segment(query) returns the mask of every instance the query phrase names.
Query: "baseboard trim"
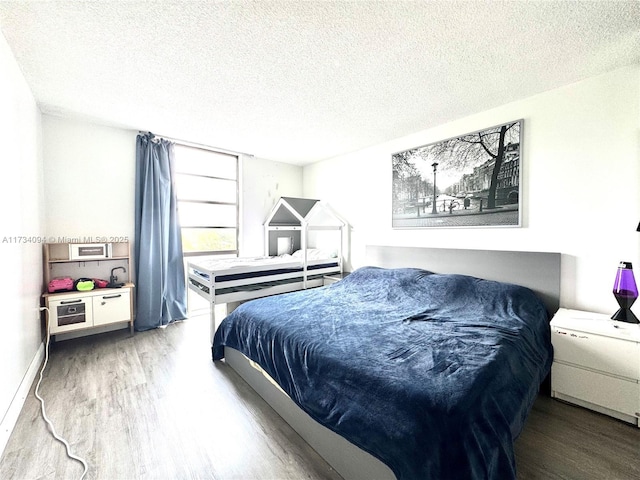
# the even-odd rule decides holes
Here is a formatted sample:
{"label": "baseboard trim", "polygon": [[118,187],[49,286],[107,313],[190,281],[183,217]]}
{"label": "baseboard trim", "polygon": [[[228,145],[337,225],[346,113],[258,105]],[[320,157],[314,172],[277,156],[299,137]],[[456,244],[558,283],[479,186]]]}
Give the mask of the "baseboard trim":
{"label": "baseboard trim", "polygon": [[38,374],[45,357],[45,344],[42,342],[30,364],[28,369],[22,380],[4,417],[0,423],[0,457],[2,455],[12,432],[16,424],[21,411],[26,399],[29,394],[32,385]]}

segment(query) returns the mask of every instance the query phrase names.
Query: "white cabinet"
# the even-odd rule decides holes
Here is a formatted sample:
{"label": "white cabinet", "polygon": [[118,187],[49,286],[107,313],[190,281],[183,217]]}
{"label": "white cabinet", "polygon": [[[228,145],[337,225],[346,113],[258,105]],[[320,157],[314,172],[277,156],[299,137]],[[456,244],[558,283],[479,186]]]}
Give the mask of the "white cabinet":
{"label": "white cabinet", "polygon": [[111,323],[126,321],[130,321],[131,317],[130,310],[130,288],[122,288],[109,291],[96,292],[99,294],[92,297],[93,326],[103,325]]}
{"label": "white cabinet", "polygon": [[560,309],[551,321],[552,342],[554,349],[554,359],[551,376],[553,397],[588,408],[640,426],[640,325],[614,321],[606,315],[567,309]]}

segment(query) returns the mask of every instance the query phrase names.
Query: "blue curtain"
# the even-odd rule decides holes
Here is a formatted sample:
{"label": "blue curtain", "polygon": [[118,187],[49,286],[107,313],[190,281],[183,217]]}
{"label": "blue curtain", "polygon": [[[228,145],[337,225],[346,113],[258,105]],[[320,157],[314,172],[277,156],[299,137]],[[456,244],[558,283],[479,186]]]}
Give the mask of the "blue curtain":
{"label": "blue curtain", "polygon": [[136,151],[136,180],[135,225],[136,241],[135,246],[136,290],[137,294],[135,328],[140,331],[164,326],[174,321],[186,318],[186,289],[180,229],[177,214],[177,202],[173,179],[173,162],[174,152],[173,143],[163,139],[157,139],[151,134],[141,134],[137,136]]}

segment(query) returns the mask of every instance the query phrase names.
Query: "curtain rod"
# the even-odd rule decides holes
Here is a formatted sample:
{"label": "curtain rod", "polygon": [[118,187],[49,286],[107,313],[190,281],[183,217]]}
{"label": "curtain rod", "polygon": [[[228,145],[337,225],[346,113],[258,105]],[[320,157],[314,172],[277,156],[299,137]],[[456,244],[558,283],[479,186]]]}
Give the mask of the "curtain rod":
{"label": "curtain rod", "polygon": [[203,150],[216,152],[239,156],[240,155],[250,156],[252,157],[255,155],[247,153],[235,151],[211,146],[194,142],[187,141],[159,134],[154,134],[149,131],[147,132],[139,131],[140,134],[149,134],[153,138],[159,138],[167,140],[180,145]]}

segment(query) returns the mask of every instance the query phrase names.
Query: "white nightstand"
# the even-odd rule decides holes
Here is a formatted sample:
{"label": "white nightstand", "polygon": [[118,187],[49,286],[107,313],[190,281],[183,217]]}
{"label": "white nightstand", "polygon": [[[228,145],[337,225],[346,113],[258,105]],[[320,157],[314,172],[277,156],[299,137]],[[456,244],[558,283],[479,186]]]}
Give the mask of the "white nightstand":
{"label": "white nightstand", "polygon": [[554,359],[551,376],[551,392],[553,397],[603,413],[639,426],[640,412],[640,325],[614,321],[606,315],[560,308],[551,322],[552,342],[554,349]]}

